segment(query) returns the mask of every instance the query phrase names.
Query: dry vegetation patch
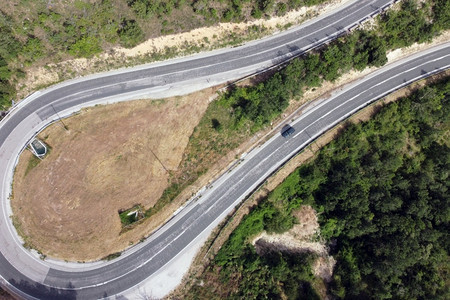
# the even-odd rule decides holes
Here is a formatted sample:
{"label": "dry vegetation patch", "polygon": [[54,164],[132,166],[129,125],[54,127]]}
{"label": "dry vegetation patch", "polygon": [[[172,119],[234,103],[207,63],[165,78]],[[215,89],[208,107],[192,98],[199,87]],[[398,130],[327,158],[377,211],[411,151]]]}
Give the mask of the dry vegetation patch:
{"label": "dry vegetation patch", "polygon": [[15,216],[27,241],[45,254],[63,259],[85,261],[98,259],[108,254],[122,250],[149,232],[150,221],[155,221],[159,216],[152,217],[140,228],[139,232],[129,231],[121,234],[121,223],[117,211],[130,208],[136,204],[149,208],[155,204],[168,184],[169,172],[176,171],[190,135],[202,116],[208,104],[208,96],[213,90],[209,89],[192,95],[159,101],[143,100],[85,109],[77,116],[64,120],[68,130],[64,129],[61,123],[55,123],[38,136],[52,148],[51,153],[35,166],[29,164],[35,161],[27,150],[21,157],[15,173],[14,197],[12,205]]}

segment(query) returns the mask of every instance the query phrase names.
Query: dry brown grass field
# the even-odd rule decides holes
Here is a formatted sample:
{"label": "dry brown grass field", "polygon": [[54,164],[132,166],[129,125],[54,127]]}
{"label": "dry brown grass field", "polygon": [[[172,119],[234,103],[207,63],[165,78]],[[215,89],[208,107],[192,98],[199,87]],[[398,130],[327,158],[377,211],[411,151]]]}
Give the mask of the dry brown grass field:
{"label": "dry brown grass field", "polygon": [[[55,123],[41,133],[39,137],[52,148],[50,154],[37,164],[29,151],[25,151],[21,157],[16,170],[14,186],[13,210],[25,240],[34,248],[41,250],[44,254],[63,259],[85,261],[99,259],[107,255],[121,250],[139,241],[143,235],[147,234],[146,225],[141,226],[139,231],[129,231],[121,234],[121,224],[117,210],[127,209],[138,203],[148,209],[157,201],[168,184],[169,172],[176,171],[190,136],[203,114],[208,104],[208,95],[212,90],[208,90],[191,95],[158,101],[144,100],[85,109],[79,114],[63,121],[69,130],[65,130],[61,123]],[[151,221],[157,221],[155,216]]]}

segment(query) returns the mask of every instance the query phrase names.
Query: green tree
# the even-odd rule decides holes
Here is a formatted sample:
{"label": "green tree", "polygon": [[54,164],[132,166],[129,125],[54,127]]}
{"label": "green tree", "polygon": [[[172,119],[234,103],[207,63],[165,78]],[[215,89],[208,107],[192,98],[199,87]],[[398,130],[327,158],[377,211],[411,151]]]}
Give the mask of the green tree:
{"label": "green tree", "polygon": [[135,20],[126,19],[122,19],[122,20],[119,27],[118,34],[120,38],[121,42],[122,45],[129,48],[135,46],[142,41],[144,35],[141,29],[138,24]]}
{"label": "green tree", "polygon": [[99,41],[96,37],[92,36],[85,36],[87,37],[83,37],[75,43],[69,47],[69,53],[74,56],[79,57],[90,57],[102,51],[100,46]]}

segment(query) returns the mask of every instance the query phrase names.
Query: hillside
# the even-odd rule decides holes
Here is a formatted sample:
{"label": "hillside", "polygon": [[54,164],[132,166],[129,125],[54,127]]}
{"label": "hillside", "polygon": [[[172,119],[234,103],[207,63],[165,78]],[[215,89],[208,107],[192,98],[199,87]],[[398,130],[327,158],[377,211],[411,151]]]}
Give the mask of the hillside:
{"label": "hillside", "polygon": [[[221,22],[241,22],[281,15],[301,7],[326,2],[326,0],[223,0],[217,1],[195,0],[160,0],[156,1],[136,0],[54,0],[44,1],[12,0],[0,2],[0,111],[9,106],[16,93],[16,84],[26,76],[25,70],[32,66],[39,66],[48,68],[49,64],[77,58],[90,58],[101,53],[109,53],[119,46],[130,48],[150,38],[189,31],[193,29],[217,24]],[[162,58],[160,53],[154,53],[155,57],[145,57],[135,64]]]}
{"label": "hillside", "polygon": [[[403,99],[380,108],[370,121],[359,124],[348,124],[337,139],[322,149],[315,160],[298,168],[281,185],[246,216],[224,245],[202,276],[186,295],[190,298],[235,298],[258,299],[263,298],[316,299],[322,294],[321,287],[326,286],[326,294],[343,299],[449,299],[449,243],[450,207],[448,171],[450,164],[449,136],[450,132],[450,82],[447,77],[442,82],[422,89]],[[294,216],[305,205],[312,205],[319,214],[320,234],[315,239],[326,240],[330,253],[337,261],[330,284],[323,282],[313,273],[312,266],[319,257],[312,250],[300,253],[273,246],[271,251],[262,252],[252,245],[254,238],[264,230],[270,233],[286,232],[298,222]]]}

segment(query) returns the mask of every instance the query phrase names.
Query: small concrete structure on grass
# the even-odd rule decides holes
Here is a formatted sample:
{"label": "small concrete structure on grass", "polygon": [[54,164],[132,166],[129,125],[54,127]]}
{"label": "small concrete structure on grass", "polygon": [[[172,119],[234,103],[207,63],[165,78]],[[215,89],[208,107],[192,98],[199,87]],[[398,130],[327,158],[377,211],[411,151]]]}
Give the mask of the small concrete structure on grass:
{"label": "small concrete structure on grass", "polygon": [[39,139],[36,138],[32,140],[29,145],[32,153],[38,158],[40,159],[45,156],[47,152],[47,148],[44,143],[39,140]]}

